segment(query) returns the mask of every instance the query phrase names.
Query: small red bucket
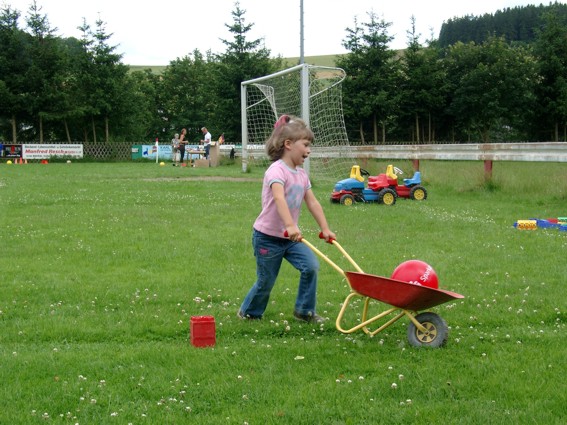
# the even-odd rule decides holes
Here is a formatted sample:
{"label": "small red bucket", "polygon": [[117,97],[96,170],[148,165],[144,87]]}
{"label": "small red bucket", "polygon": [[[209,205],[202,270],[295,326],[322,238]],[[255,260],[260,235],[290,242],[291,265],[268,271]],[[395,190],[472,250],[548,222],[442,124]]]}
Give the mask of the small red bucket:
{"label": "small red bucket", "polygon": [[215,320],[213,316],[192,316],[190,320],[190,341],[193,346],[198,347],[214,346],[216,342],[216,337]]}

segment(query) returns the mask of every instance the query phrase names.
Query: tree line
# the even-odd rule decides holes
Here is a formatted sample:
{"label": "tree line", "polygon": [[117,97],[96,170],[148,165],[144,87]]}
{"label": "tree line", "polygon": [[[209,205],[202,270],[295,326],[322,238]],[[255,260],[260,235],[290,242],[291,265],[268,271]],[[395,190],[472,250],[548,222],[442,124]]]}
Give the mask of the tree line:
{"label": "tree line", "polygon": [[[190,141],[200,140],[199,127],[206,126],[215,137],[223,133],[230,143],[241,143],[240,100],[240,82],[282,70],[286,64],[282,57],[273,58],[261,39],[250,40],[247,35],[252,28],[238,2],[234,4],[231,24],[224,24],[232,39],[222,41],[227,49],[221,53],[194,51],[186,56],[171,61],[161,73],[130,70],[112,45],[103,21],[99,18],[92,27],[83,19],[80,39],[59,37],[34,0],[21,26],[21,13],[5,5],[0,13],[0,141],[128,142],[136,143],[168,140],[183,127],[188,129]],[[444,47],[436,38],[422,43],[413,17],[407,35],[407,47],[401,52],[388,47],[393,38],[387,33],[391,24],[369,11],[366,20],[346,29],[343,44],[349,53],[338,56],[336,63],[348,74],[343,86],[343,105],[348,134],[352,143],[372,144],[401,142],[426,143],[437,141],[465,142],[567,140],[567,25],[561,4],[537,8],[541,16],[529,42],[511,42],[503,35],[487,32],[483,41],[457,41]]]}
{"label": "tree line", "polygon": [[[550,10],[550,6],[536,5],[518,6],[497,11],[493,14],[484,14],[480,16],[469,15],[450,19],[442,25],[439,35],[439,43],[441,47],[447,47],[460,41],[466,43],[471,41],[479,44],[485,41],[488,35],[502,36],[509,42],[532,43],[537,37],[537,31],[546,25],[545,16]],[[567,17],[567,5],[555,2],[551,4],[553,12],[563,20]]]}
{"label": "tree line", "polygon": [[274,72],[282,68],[283,58],[271,58],[269,50],[262,46],[262,39],[250,40],[246,37],[253,25],[246,23],[244,10],[236,3],[232,14],[233,22],[225,27],[234,39],[222,40],[226,48],[225,52],[218,54],[196,50],[184,57],[172,60],[162,73],[153,72],[150,68],[140,71],[133,71],[122,62],[122,57],[110,42],[111,35],[106,30],[106,23],[99,18],[92,27],[84,20],[79,28],[81,35],[80,39],[58,37],[37,2],[33,1],[24,19],[25,25],[21,25],[22,13],[6,5],[0,11],[0,141],[24,142],[28,141],[113,142],[149,143],[156,139],[169,141],[182,128],[188,128],[188,141],[195,142],[202,138],[199,128],[206,126],[215,137],[224,132],[226,140],[237,143],[240,139],[240,82]]}

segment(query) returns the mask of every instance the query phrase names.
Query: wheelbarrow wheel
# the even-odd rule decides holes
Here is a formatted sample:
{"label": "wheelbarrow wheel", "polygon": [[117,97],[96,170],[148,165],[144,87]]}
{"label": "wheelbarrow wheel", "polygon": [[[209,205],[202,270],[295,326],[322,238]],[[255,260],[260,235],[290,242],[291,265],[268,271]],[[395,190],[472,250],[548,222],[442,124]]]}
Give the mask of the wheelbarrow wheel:
{"label": "wheelbarrow wheel", "polygon": [[437,348],[442,346],[447,342],[448,336],[448,327],[444,320],[437,314],[429,312],[425,312],[417,315],[415,319],[426,329],[426,333],[417,328],[415,324],[411,321],[408,330],[408,340],[411,345],[417,347],[428,347]]}

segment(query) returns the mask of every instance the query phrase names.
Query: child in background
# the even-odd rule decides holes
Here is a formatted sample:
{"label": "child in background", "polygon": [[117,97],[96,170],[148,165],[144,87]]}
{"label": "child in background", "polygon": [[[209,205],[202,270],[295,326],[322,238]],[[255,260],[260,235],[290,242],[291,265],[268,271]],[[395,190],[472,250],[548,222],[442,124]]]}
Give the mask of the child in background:
{"label": "child in background", "polygon": [[245,319],[261,319],[266,308],[282,262],[284,258],[300,272],[299,286],[294,311],[294,317],[301,321],[312,323],[321,323],[325,320],[316,313],[316,294],[319,263],[315,255],[305,244],[301,243],[302,235],[297,223],[303,201],[319,226],[325,240],[336,239],[335,234],[330,230],[322,208],[312,191],[310,181],[305,171],[301,167],[309,156],[314,134],[301,119],[284,115],[276,122],[271,136],[266,144],[267,154],[273,162],[264,175],[262,194],[262,211],[254,223],[252,241],[257,267],[257,280],[246,296],[238,312],[239,317]]}
{"label": "child in background", "polygon": [[175,166],[179,164],[178,153],[179,155],[179,144],[180,146],[179,139],[179,135],[177,132],[171,142],[172,148],[172,161],[174,166]]}

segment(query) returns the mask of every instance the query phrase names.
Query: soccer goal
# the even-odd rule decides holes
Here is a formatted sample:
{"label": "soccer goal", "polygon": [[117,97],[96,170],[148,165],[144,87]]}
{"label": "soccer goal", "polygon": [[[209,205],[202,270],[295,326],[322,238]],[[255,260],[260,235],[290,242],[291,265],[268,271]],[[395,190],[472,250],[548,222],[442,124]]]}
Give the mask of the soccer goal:
{"label": "soccer goal", "polygon": [[335,179],[344,177],[349,172],[352,161],[346,154],[349,144],[345,127],[342,103],[342,83],[346,75],[343,69],[302,64],[282,71],[241,83],[242,143],[242,168],[245,173],[250,165],[266,167],[270,164],[265,152],[264,145],[271,133],[275,122],[282,114],[299,116],[307,122],[315,135],[315,139],[309,161],[303,166],[311,177],[322,177]]}

